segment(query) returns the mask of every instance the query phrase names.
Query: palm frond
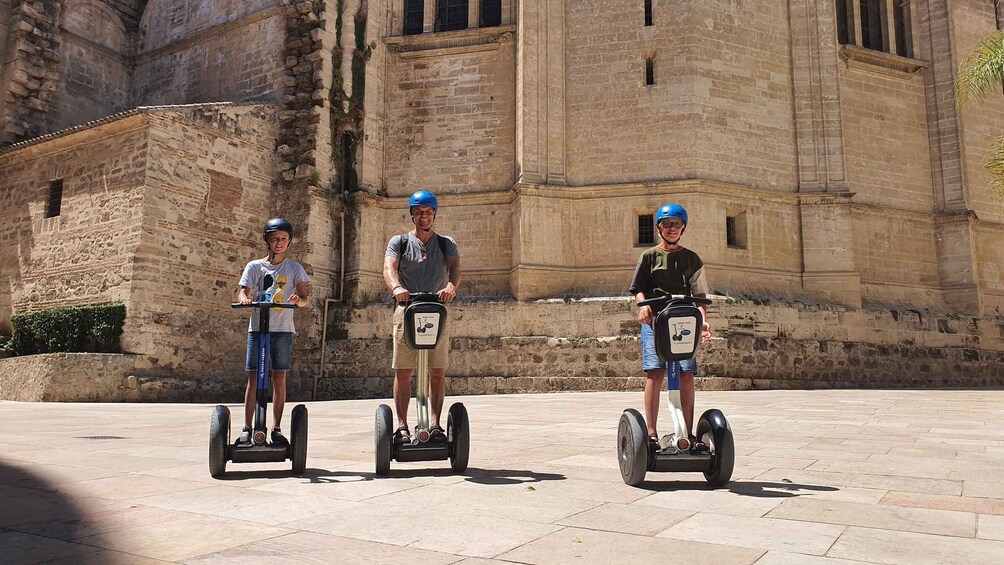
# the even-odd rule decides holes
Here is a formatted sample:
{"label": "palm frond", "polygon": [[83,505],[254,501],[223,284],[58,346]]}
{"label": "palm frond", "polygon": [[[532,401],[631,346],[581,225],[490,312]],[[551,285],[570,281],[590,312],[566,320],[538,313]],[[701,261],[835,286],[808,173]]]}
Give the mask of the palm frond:
{"label": "palm frond", "polygon": [[983,40],[979,46],[970,54],[960,67],[956,81],[956,102],[960,107],[970,100],[981,102],[985,96],[992,88],[999,87],[1004,79],[1004,31],[998,31]]}
{"label": "palm frond", "polygon": [[1004,200],[1004,135],[993,142],[987,154],[985,166],[990,175],[990,186],[1000,199]]}

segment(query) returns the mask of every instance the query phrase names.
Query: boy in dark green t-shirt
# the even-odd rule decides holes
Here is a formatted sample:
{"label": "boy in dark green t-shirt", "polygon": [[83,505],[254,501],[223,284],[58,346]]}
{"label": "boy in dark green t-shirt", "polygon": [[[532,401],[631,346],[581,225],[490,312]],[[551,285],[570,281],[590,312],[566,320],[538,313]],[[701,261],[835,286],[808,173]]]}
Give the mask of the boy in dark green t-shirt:
{"label": "boy in dark green t-shirt", "polygon": [[[641,255],[629,290],[637,302],[650,298],[668,295],[691,295],[697,297],[707,297],[708,289],[702,261],[696,253],[678,244],[689,222],[686,210],[678,204],[668,204],[659,208],[655,216],[655,226],[661,240],[658,245],[647,250]],[[640,306],[638,320],[641,325],[643,368],[647,375],[645,393],[645,417],[651,441],[658,443],[657,423],[660,394],[668,365],[657,356],[653,329],[651,325],[654,315],[650,306]],[[692,358],[680,362],[680,397],[688,434],[692,434],[694,407],[694,376],[697,370],[696,360]],[[701,337],[702,344],[711,338],[711,327],[707,320],[705,306],[699,306],[705,319]],[[701,449],[701,445],[690,435],[695,447]]]}

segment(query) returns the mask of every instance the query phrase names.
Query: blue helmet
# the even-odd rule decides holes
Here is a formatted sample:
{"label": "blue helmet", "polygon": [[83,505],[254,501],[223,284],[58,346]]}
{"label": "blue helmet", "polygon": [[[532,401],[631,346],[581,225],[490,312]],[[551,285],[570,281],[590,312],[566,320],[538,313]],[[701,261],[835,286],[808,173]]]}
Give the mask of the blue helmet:
{"label": "blue helmet", "polygon": [[426,206],[431,207],[434,211],[438,211],[438,202],[436,197],[432,192],[421,190],[412,194],[409,203],[409,212],[413,211],[413,208],[417,206]]}
{"label": "blue helmet", "polygon": [[657,226],[662,220],[670,218],[678,218],[683,221],[685,228],[688,223],[688,215],[684,207],[678,204],[670,203],[659,208],[655,216],[655,222]]}

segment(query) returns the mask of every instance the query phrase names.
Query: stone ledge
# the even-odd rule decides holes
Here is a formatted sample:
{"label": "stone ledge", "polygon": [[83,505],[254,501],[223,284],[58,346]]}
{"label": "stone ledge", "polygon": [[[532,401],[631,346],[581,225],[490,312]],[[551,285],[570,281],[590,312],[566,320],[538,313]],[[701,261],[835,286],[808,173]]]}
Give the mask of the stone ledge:
{"label": "stone ledge", "polygon": [[840,49],[840,56],[849,68],[858,68],[904,78],[909,78],[926,68],[928,63],[918,60],[880,51],[869,49],[855,45],[843,45]]}
{"label": "stone ledge", "polygon": [[[85,402],[120,402],[127,401],[150,402],[220,402],[243,403],[245,381],[243,372],[238,372],[231,377],[192,379],[144,372],[135,368],[140,356],[129,354],[72,353],[52,353],[0,359],[0,400],[22,401]],[[291,402],[310,399],[312,378],[291,376],[288,380],[287,400]]]}

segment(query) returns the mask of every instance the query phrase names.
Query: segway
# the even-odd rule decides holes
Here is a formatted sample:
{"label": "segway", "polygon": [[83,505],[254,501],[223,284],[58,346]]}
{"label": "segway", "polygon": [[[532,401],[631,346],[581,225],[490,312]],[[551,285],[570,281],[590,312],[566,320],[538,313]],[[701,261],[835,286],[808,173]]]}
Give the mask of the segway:
{"label": "segway", "polygon": [[468,464],[470,439],[467,410],[462,403],[453,403],[449,409],[446,432],[446,441],[434,441],[430,429],[428,398],[430,386],[428,360],[429,350],[434,349],[440,341],[447,316],[446,308],[435,293],[414,293],[404,313],[404,336],[408,347],[418,351],[416,374],[416,398],[418,422],[410,443],[395,442],[392,424],[394,414],[389,406],[381,404],[376,411],[375,426],[375,448],[376,474],[384,476],[389,474],[391,459],[401,462],[430,461],[450,459],[452,471],[459,473],[465,471]]}
{"label": "segway", "polygon": [[[259,300],[248,304],[233,303],[232,308],[256,308],[259,313],[259,331],[255,333],[259,336],[257,349],[256,406],[254,414],[254,427],[248,444],[230,443],[230,410],[224,405],[216,406],[213,413],[210,430],[209,465],[212,478],[219,478],[225,473],[227,462],[243,463],[281,462],[288,459],[292,461],[292,472],[298,475],[304,472],[306,465],[307,441],[307,408],[301,404],[294,406],[291,416],[291,433],[288,445],[277,445],[267,442],[267,427],[266,420],[267,406],[271,397],[269,318],[271,308],[297,308],[294,304],[274,303],[268,294],[264,293]],[[263,288],[268,290],[272,285],[271,275],[266,275]]]}
{"label": "segway", "polygon": [[708,483],[715,487],[721,487],[729,482],[734,468],[735,450],[732,431],[723,413],[716,409],[709,409],[702,414],[697,424],[696,436],[707,448],[697,449],[690,439],[681,407],[680,392],[680,360],[692,358],[699,346],[703,317],[697,304],[710,305],[712,300],[690,296],[673,295],[643,300],[638,306],[648,305],[659,312],[654,319],[655,347],[660,358],[667,363],[667,388],[673,432],[663,437],[656,446],[648,439],[646,421],[636,409],[626,409],[619,420],[617,446],[619,465],[623,480],[627,485],[638,486],[643,482],[647,471],[664,472],[703,472]]}

